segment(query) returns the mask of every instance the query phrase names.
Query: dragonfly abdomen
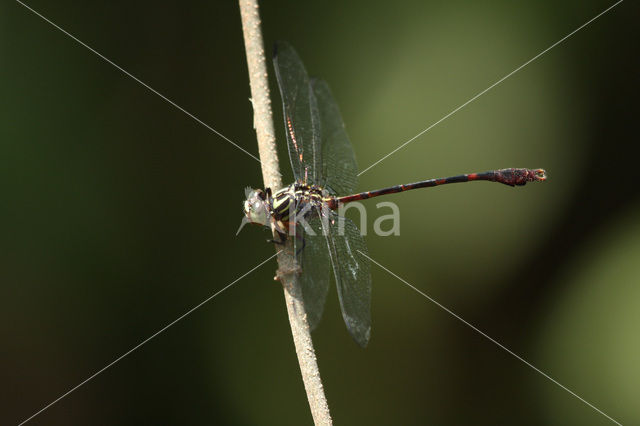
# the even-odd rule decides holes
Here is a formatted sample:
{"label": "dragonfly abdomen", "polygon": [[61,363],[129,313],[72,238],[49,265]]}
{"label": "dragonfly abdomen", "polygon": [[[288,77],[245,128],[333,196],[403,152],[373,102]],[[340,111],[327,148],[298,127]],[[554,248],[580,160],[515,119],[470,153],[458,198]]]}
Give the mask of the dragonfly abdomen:
{"label": "dragonfly abdomen", "polygon": [[467,182],[471,181],[482,180],[501,183],[511,186],[521,186],[529,182],[546,180],[546,175],[544,169],[507,168],[479,173],[464,174],[450,177],[432,179],[403,185],[399,185],[372,191],[365,192],[336,198],[331,205],[334,209],[338,204],[367,199],[388,194],[401,192],[414,189],[437,186],[446,184]]}

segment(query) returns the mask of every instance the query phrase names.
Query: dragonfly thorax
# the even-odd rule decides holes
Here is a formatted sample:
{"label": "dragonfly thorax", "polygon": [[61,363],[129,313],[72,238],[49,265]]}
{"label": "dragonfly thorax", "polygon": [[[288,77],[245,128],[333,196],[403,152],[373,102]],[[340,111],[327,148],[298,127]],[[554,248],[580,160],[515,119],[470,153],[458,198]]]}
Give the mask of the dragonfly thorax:
{"label": "dragonfly thorax", "polygon": [[275,228],[282,233],[288,234],[289,224],[294,224],[302,218],[306,219],[317,214],[329,205],[333,199],[327,192],[320,187],[313,185],[306,185],[295,183],[276,191],[273,195],[269,189],[265,190],[246,188],[246,199],[243,205],[245,218],[242,223],[251,223]]}
{"label": "dragonfly thorax", "polygon": [[271,214],[275,221],[286,223],[298,220],[295,218],[306,218],[317,214],[317,212],[322,210],[324,202],[328,200],[326,193],[322,188],[314,185],[306,185],[295,183],[275,192],[271,198]]}

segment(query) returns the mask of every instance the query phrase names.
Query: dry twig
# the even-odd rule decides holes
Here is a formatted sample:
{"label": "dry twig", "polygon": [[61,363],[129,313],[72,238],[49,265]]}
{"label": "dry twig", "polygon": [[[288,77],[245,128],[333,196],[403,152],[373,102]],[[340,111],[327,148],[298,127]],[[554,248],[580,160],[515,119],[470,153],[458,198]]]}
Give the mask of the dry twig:
{"label": "dry twig", "polygon": [[[275,190],[282,186],[279,170],[272,113],[269,92],[265,54],[261,30],[258,4],[257,0],[239,0],[243,31],[247,58],[254,115],[254,126],[257,135],[264,185]],[[323,388],[300,290],[294,273],[286,273],[281,271],[292,271],[296,269],[295,261],[289,244],[288,250],[282,250],[278,257],[279,270],[278,276],[283,285],[288,314],[294,342],[304,384],[315,425],[331,425],[332,421]]]}

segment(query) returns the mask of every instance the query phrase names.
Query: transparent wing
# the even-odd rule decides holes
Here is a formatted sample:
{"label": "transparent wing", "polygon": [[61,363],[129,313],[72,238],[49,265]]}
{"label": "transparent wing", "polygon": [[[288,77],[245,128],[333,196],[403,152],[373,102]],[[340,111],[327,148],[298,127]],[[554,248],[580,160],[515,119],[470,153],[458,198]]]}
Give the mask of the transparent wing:
{"label": "transparent wing", "polygon": [[298,278],[309,325],[311,330],[315,329],[321,320],[329,286],[331,264],[326,240],[320,218],[316,216],[307,220],[309,226],[307,231],[303,231],[303,224],[298,225],[294,242],[297,263],[303,269]]}
{"label": "transparent wing", "polygon": [[357,165],[352,146],[348,138],[338,106],[326,82],[312,78],[311,83],[317,102],[320,114],[322,153],[324,162],[323,167],[324,184],[327,189],[338,195],[346,195],[354,193],[357,185]]}
{"label": "transparent wing", "polygon": [[301,60],[293,48],[287,42],[278,42],[275,47],[274,56],[274,68],[283,103],[283,112],[291,165],[295,179],[306,184],[324,185],[322,173],[322,158],[320,134],[320,120],[317,101],[310,84],[308,75]]}
{"label": "transparent wing", "polygon": [[371,285],[370,264],[368,258],[360,253],[369,254],[364,240],[355,224],[351,220],[338,216],[335,212],[331,212],[331,220],[324,226],[330,229],[327,237],[334,274],[343,317],[348,330],[353,338],[360,346],[365,347],[370,339],[371,319],[370,307],[371,303]]}

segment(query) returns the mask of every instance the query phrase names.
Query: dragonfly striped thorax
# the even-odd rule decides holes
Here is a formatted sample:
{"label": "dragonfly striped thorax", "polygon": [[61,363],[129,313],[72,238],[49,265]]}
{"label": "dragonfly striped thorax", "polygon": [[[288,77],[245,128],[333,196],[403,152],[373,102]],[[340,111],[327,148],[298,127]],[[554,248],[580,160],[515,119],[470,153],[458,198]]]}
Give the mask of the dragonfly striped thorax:
{"label": "dragonfly striped thorax", "polygon": [[243,222],[267,226],[278,232],[282,238],[296,233],[296,224],[303,219],[307,220],[313,217],[320,217],[322,211],[337,207],[336,197],[329,194],[327,190],[316,185],[307,185],[299,183],[294,183],[273,193],[269,188],[265,190],[247,188],[246,193],[247,198],[244,204],[244,210],[245,218]]}

